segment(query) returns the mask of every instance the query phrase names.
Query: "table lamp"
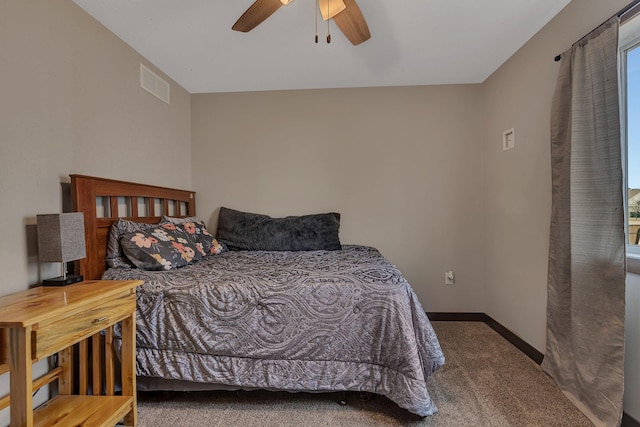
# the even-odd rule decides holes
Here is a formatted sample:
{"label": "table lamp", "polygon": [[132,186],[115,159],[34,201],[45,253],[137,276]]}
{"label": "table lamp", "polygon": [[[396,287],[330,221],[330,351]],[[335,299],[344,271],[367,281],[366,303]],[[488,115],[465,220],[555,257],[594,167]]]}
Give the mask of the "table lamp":
{"label": "table lamp", "polygon": [[83,212],[76,213],[66,213],[37,215],[38,250],[40,263],[62,263],[62,276],[41,281],[44,286],[63,286],[82,281],[83,277],[79,275],[67,275],[67,263],[85,258],[86,253]]}

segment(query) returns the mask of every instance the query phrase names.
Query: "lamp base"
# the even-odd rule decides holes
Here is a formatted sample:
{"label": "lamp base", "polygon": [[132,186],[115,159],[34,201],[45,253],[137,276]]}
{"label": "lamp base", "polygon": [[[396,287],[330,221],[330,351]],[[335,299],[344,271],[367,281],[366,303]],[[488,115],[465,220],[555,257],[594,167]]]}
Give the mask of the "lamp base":
{"label": "lamp base", "polygon": [[48,279],[43,280],[42,283],[43,286],[65,286],[76,283],[80,282],[84,279],[82,275],[69,275],[65,277],[59,277]]}

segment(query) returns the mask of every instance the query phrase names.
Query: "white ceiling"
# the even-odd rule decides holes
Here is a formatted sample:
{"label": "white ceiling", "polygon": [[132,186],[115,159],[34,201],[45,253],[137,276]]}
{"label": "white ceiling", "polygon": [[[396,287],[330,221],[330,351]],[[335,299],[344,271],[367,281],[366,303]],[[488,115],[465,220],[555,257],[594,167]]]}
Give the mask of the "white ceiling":
{"label": "white ceiling", "polygon": [[230,28],[254,0],[73,0],[82,8],[191,93],[228,92],[268,90],[481,83],[565,6],[571,0],[357,0],[373,37],[359,46],[352,46],[331,21],[332,43],[326,44],[326,22],[319,22],[320,43],[315,44],[315,0],[297,0],[285,6],[249,33],[233,32]]}

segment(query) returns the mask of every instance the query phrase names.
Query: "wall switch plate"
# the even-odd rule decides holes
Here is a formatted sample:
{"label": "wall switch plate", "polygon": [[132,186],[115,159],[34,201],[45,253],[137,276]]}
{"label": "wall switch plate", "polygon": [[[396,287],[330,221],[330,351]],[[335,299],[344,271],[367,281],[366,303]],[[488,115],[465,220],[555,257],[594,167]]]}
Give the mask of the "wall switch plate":
{"label": "wall switch plate", "polygon": [[513,128],[503,132],[503,151],[509,150],[515,147],[515,133]]}
{"label": "wall switch plate", "polygon": [[453,270],[450,270],[445,272],[445,284],[447,285],[451,285],[455,284],[455,275]]}

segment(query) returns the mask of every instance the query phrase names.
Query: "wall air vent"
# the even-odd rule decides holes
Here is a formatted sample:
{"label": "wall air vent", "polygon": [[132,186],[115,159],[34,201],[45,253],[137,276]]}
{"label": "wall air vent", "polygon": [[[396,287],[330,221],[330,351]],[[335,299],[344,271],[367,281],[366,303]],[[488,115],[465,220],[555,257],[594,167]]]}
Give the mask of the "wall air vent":
{"label": "wall air vent", "polygon": [[146,66],[141,63],[140,66],[140,83],[141,87],[168,104],[170,103],[170,84],[164,80]]}

